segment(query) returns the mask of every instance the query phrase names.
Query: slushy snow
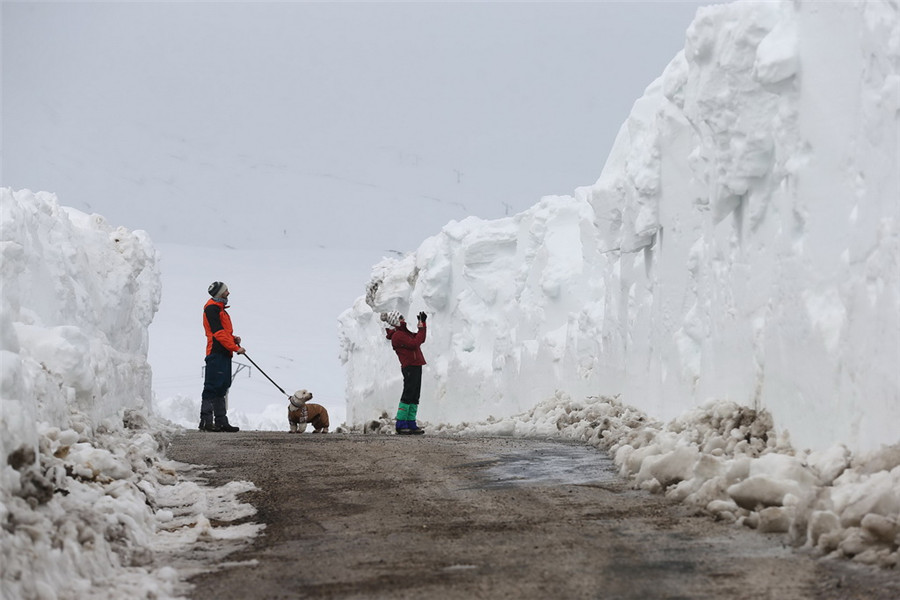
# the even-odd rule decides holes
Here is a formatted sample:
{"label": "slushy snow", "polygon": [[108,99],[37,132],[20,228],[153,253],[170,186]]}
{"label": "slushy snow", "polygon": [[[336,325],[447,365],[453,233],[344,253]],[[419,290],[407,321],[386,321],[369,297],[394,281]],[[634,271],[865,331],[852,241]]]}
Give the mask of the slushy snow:
{"label": "slushy snow", "polygon": [[[823,554],[896,568],[900,543],[900,385],[896,368],[900,361],[900,9],[893,3],[782,3],[738,3],[702,9],[688,32],[686,48],[636,103],[596,183],[565,197],[546,197],[528,211],[499,221],[454,221],[408,256],[377,263],[364,296],[338,318],[347,377],[347,425],[389,431],[400,390],[399,367],[384,334],[378,312],[430,313],[421,417],[433,435],[507,435],[580,440],[608,450],[621,472],[638,487],[698,506],[714,517],[770,532]],[[211,526],[253,516],[254,508],[235,499],[253,484],[239,481],[220,488],[204,487],[195,468],[166,460],[162,448],[177,428],[153,414],[166,406],[188,422],[197,411],[182,398],[153,403],[147,334],[162,292],[157,251],[144,233],[111,227],[103,218],[61,207],[53,194],[1,189],[0,194],[0,523],[0,592],[4,598],[177,597],[186,593],[184,579],[261,530],[258,524]]]}

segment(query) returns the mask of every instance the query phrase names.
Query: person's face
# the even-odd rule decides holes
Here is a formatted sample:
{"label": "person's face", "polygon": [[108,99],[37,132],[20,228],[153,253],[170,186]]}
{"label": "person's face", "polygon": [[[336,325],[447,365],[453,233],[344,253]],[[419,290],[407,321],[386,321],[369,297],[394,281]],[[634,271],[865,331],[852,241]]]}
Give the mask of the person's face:
{"label": "person's face", "polygon": [[226,290],[225,292],[221,294],[221,297],[225,299],[227,299],[228,298],[230,294],[230,290]]}
{"label": "person's face", "polygon": [[404,317],[402,315],[399,317],[400,325],[405,325],[406,322]]}

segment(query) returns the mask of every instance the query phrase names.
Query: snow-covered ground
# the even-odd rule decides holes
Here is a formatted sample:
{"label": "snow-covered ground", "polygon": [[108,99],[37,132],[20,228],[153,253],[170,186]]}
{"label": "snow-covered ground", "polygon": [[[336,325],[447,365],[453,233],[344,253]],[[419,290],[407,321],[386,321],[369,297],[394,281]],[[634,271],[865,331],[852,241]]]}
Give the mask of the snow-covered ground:
{"label": "snow-covered ground", "polygon": [[[900,412],[900,154],[900,9],[891,3],[783,3],[742,3],[703,9],[689,32],[687,47],[635,105],[597,183],[568,197],[548,197],[516,216],[491,222],[472,218],[450,223],[412,254],[375,265],[366,294],[339,315],[366,286],[365,274],[337,276],[342,256],[256,252],[164,246],[157,250],[143,232],[112,228],[102,217],[62,208],[53,194],[3,189],[0,193],[0,522],[2,597],[170,597],[180,595],[191,567],[167,568],[165,558],[257,533],[258,525],[211,527],[254,513],[235,496],[252,485],[244,481],[213,489],[197,485],[187,467],[167,460],[160,451],[173,421],[195,428],[198,399],[151,390],[151,364],[182,364],[199,389],[203,347],[199,316],[209,281],[224,279],[233,291],[232,317],[252,356],[282,387],[312,389],[338,422],[359,426],[376,419],[387,431],[399,396],[399,369],[376,314],[385,309],[430,313],[421,419],[433,433],[574,438],[609,449],[621,471],[643,488],[704,507],[710,514],[765,531],[783,531],[792,542],[885,567],[897,567],[900,538],[900,447],[896,426]],[[232,420],[249,428],[283,429],[286,403],[268,379],[238,373],[232,396]],[[346,365],[346,391],[339,390],[339,352]],[[298,297],[312,298],[312,310],[296,310]]]}

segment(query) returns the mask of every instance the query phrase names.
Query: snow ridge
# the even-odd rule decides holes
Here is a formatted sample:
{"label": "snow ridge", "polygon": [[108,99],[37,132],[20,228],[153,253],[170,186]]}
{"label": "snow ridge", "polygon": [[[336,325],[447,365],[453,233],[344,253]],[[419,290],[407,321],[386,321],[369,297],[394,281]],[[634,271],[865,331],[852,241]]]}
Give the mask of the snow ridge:
{"label": "snow ridge", "polygon": [[[155,250],[144,232],[111,228],[102,217],[60,207],[52,194],[2,189],[0,193],[0,442],[0,591],[2,598],[173,598],[185,594],[189,551],[221,552],[220,546],[235,539],[250,540],[262,527],[253,523],[212,527],[209,519],[228,522],[254,514],[255,508],[237,501],[237,495],[252,488],[247,482],[233,482],[219,489],[198,485],[188,467],[163,458],[166,441],[177,429],[151,416],[151,373],[147,358],[149,324],[159,303],[160,283]],[[173,557],[180,557],[179,568],[169,566]]]}
{"label": "snow ridge", "polygon": [[374,267],[367,295],[339,317],[343,360],[347,367],[348,421],[357,425],[395,408],[400,374],[385,342],[378,311],[429,312],[422,418],[436,423],[454,423],[512,416],[561,391],[573,396],[616,396],[658,418],[671,419],[711,400],[732,402],[771,414],[777,428],[803,449],[826,450],[838,441],[858,452],[897,442],[900,336],[900,11],[894,3],[738,3],[702,8],[688,32],[685,48],[633,106],[597,182],[568,197],[548,197],[516,216],[494,221],[471,219],[451,223],[406,258],[385,260]]}

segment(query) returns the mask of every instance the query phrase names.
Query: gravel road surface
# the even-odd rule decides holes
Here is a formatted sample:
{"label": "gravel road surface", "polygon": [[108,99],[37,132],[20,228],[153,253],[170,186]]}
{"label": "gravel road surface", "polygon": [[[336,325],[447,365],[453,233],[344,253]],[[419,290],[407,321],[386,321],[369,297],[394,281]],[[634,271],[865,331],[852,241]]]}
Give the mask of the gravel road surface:
{"label": "gravel road surface", "polygon": [[175,438],[167,453],[171,459],[206,466],[195,474],[218,486],[230,480],[251,480],[258,489],[241,497],[259,509],[251,521],[265,523],[264,533],[216,563],[222,567],[192,577],[194,599],[309,598],[374,599],[387,598],[484,599],[664,599],[895,600],[900,597],[900,575],[839,561],[817,559],[786,545],[782,535],[766,535],[714,520],[661,497],[630,489],[628,482],[618,478],[605,453],[576,443],[524,439],[344,434],[294,434],[275,432],[206,433],[189,432]]}

